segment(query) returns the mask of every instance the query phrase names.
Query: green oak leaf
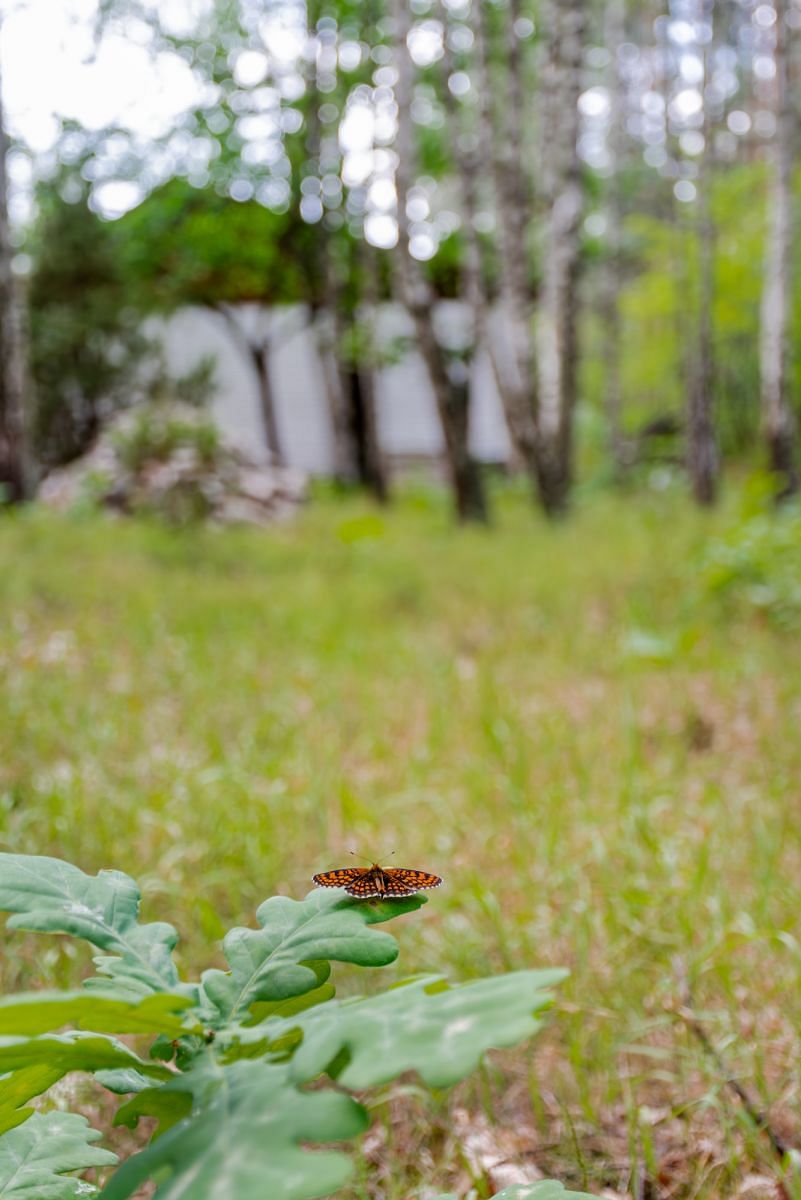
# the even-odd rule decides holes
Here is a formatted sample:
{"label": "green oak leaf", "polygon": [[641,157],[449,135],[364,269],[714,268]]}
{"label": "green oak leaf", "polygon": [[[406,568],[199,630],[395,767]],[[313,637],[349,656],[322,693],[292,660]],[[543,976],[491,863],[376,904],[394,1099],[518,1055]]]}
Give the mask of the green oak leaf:
{"label": "green oak leaf", "polygon": [[[101,1033],[129,1034],[140,1033],[163,1034],[173,1039],[187,1033],[187,1021],[179,1014],[192,1003],[188,996],[156,994],[128,999],[87,990],[21,993],[0,1000],[0,1036],[36,1035],[71,1025]],[[197,1022],[189,1021],[190,1028],[199,1028]]]}
{"label": "green oak leaf", "polygon": [[171,956],[178,935],[172,926],[164,923],[138,924],[140,892],[136,883],[122,872],[106,870],[91,877],[73,865],[55,858],[2,853],[0,857],[0,910],[16,914],[8,920],[8,928],[72,935],[85,940],[109,954],[97,956],[95,961],[104,978],[96,982],[107,992],[114,990],[127,997],[155,992],[179,990],[181,985]]}
{"label": "green oak leaf", "polygon": [[89,1127],[85,1117],[73,1114],[52,1112],[46,1114],[36,1113],[22,1126],[4,1134],[0,1139],[0,1200],[71,1200],[96,1194],[96,1190],[81,1180],[67,1177],[65,1173],[110,1165],[117,1161],[116,1155],[107,1150],[92,1145],[101,1135]]}
{"label": "green oak leaf", "polygon": [[45,1063],[37,1063],[0,1079],[0,1135],[20,1125],[30,1118],[34,1110],[26,1106],[26,1102],[46,1091],[61,1078],[61,1072]]}
{"label": "green oak leaf", "polygon": [[85,1033],[73,1033],[25,1039],[0,1038],[0,1074],[4,1076],[0,1090],[0,1132],[13,1128],[30,1116],[32,1109],[21,1107],[33,1097],[41,1094],[69,1072],[126,1067],[134,1067],[153,1078],[164,1080],[171,1078],[171,1072],[160,1065],[143,1061],[132,1051],[112,1038]]}
{"label": "green oak leaf", "polygon": [[303,1143],[340,1142],[365,1132],[367,1113],[352,1098],[340,1093],[305,1093],[292,1087],[285,1067],[244,1060],[222,1068],[209,1053],[196,1067],[161,1088],[163,1093],[185,1092],[191,1097],[192,1115],[164,1133],[144,1151],[127,1160],[102,1191],[102,1200],[128,1200],[149,1177],[156,1180],[155,1200],[179,1200],[191,1195],[199,1200],[217,1195],[241,1200],[302,1200],[327,1195],[341,1186],[352,1169],[348,1157],[340,1152],[307,1150]]}
{"label": "green oak leaf", "polygon": [[125,1068],[117,1069],[103,1069],[95,1071],[95,1079],[108,1090],[119,1095],[128,1095],[134,1093],[139,1093],[152,1087],[151,1080],[135,1069]]}
{"label": "green oak leaf", "polygon": [[155,1118],[159,1123],[157,1135],[160,1136],[179,1121],[189,1116],[192,1106],[192,1096],[187,1092],[181,1092],[163,1087],[148,1087],[137,1091],[135,1095],[118,1109],[114,1119],[114,1125],[135,1129],[141,1116]]}
{"label": "green oak leaf", "polygon": [[317,960],[347,962],[367,967],[384,966],[394,961],[398,953],[397,941],[388,933],[371,929],[371,925],[419,908],[426,900],[419,896],[374,905],[356,901],[338,891],[315,890],[299,902],[286,897],[271,897],[256,910],[260,929],[235,928],[227,934],[222,945],[231,971],[208,970],[202,976],[202,991],[209,1010],[210,1023],[218,1025],[243,1019],[255,1002],[282,1001],[311,991],[324,982]]}
{"label": "green oak leaf", "polygon": [[[289,1065],[291,1077],[297,1083],[309,1082],[337,1062],[336,1078],[344,1087],[362,1089],[385,1083],[404,1072],[414,1069],[429,1086],[448,1087],[475,1069],[486,1049],[509,1047],[531,1036],[541,1024],[536,1015],[552,1003],[550,987],[564,979],[566,972],[559,970],[531,970],[448,987],[441,979],[421,979],[376,996],[329,1002],[299,1015],[294,1021],[304,1035]],[[278,1033],[278,1022],[261,1027],[273,1037]],[[292,1019],[281,1024],[291,1027]]]}

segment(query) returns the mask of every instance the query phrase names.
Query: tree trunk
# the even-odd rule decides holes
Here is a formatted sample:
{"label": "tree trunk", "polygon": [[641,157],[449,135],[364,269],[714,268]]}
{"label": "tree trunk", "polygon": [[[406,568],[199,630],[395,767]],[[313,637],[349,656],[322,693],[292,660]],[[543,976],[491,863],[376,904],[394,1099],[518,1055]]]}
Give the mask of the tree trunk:
{"label": "tree trunk", "polygon": [[621,174],[624,142],[624,95],[618,59],[618,47],[625,42],[625,0],[608,0],[604,15],[604,38],[610,58],[610,76],[609,87],[610,103],[608,144],[612,157],[612,166],[607,185],[605,238],[607,251],[603,268],[601,287],[602,323],[603,327],[604,403],[607,426],[608,450],[616,478],[621,479],[627,465],[626,447],[623,433],[621,373],[620,366],[621,339],[620,298],[622,282],[622,209]]}
{"label": "tree trunk", "polygon": [[469,402],[467,377],[463,364],[456,364],[450,369],[443,349],[436,337],[433,320],[433,297],[429,286],[417,262],[411,255],[406,203],[414,168],[414,133],[411,116],[413,68],[407,45],[410,22],[408,0],[392,0],[392,14],[395,27],[398,119],[396,181],[398,233],[398,246],[393,262],[399,295],[414,323],[418,347],[433,391],[443,434],[447,467],[458,517],[462,521],[486,522],[488,514],[483,483],[479,467],[469,452]]}
{"label": "tree trunk", "polygon": [[489,41],[483,4],[473,3],[470,9],[478,78],[478,151],[482,164],[490,166],[496,213],[499,277],[499,327],[487,343],[494,375],[513,446],[533,482],[537,476],[536,380],[532,352],[532,310],[527,267],[526,236],[531,214],[530,196],[522,166],[521,125],[522,93],[520,53],[514,29],[516,3],[506,16],[508,35],[507,58],[509,95],[504,95],[500,108],[493,103],[497,88],[490,69]]}
{"label": "tree trunk", "polygon": [[376,254],[362,235],[357,247],[358,260],[357,266],[362,278],[362,288],[361,292],[363,303],[361,322],[364,327],[366,344],[361,350],[355,366],[355,371],[358,382],[361,407],[362,452],[364,482],[380,504],[388,503],[390,496],[389,481],[386,463],[381,447],[375,379],[377,353],[375,324],[379,297]]}
{"label": "tree trunk", "polygon": [[793,239],[792,187],[794,119],[788,76],[790,29],[787,22],[787,0],[776,0],[775,94],[776,98],[776,130],[771,148],[771,176],[768,201],[769,213],[760,320],[760,361],[762,425],[771,467],[780,480],[779,499],[798,493],[800,481],[796,459],[795,424],[790,397],[790,353],[789,336]]}
{"label": "tree trunk", "polygon": [[7,201],[6,163],[7,143],[0,100],[0,504],[7,502],[16,503],[25,498],[28,493],[24,433],[24,417],[26,406],[27,376],[23,344],[21,314],[11,264],[13,252],[10,235]]}
{"label": "tree trunk", "polygon": [[260,409],[266,445],[272,464],[280,466],[285,465],[285,458],[279,433],[275,398],[270,371],[271,347],[269,339],[259,344],[248,344],[257,377]]}
{"label": "tree trunk", "polygon": [[[342,240],[328,228],[322,208],[312,223],[316,234],[316,248],[309,261],[308,268],[314,298],[313,327],[315,333],[333,439],[333,474],[335,481],[344,487],[352,487],[361,481],[357,436],[358,424],[345,345],[348,322],[345,310],[345,277],[351,263],[340,258]],[[337,87],[328,86],[321,92],[319,75],[321,54],[331,52],[336,56],[337,33],[335,29],[321,24],[322,5],[316,0],[308,0],[306,7],[307,35],[315,53],[307,54],[304,73],[308,91],[308,104],[306,113],[304,182],[320,181],[325,172],[339,171],[341,158],[334,125],[325,134],[319,117],[320,107],[324,99],[329,106],[338,101]]]}
{"label": "tree trunk", "polygon": [[286,461],[279,432],[275,398],[270,369],[270,360],[272,356],[272,331],[260,339],[251,339],[244,330],[231,305],[222,302],[213,309],[223,317],[232,336],[253,367],[256,379],[265,444],[272,465],[283,466]]}
{"label": "tree trunk", "polygon": [[333,472],[335,480],[343,486],[353,486],[360,481],[359,460],[359,449],[356,440],[356,421],[352,406],[353,398],[348,369],[344,367],[337,346],[341,341],[344,333],[340,298],[327,287],[327,307],[317,314],[314,320],[318,351],[323,372],[324,384],[333,437],[334,468]]}
{"label": "tree trunk", "polygon": [[[710,196],[712,165],[711,124],[709,109],[711,94],[707,86],[705,90],[703,131],[705,143],[698,181],[697,237],[699,261],[699,278],[697,326],[697,338],[688,394],[687,427],[687,461],[694,498],[699,505],[710,507],[717,499],[719,460],[714,418],[714,381],[715,373],[713,339],[715,232],[710,209]],[[708,46],[704,52],[705,83],[707,84],[711,55]]]}
{"label": "tree trunk", "polygon": [[539,372],[538,443],[538,481],[542,503],[548,515],[558,515],[567,509],[573,473],[573,423],[576,394],[578,278],[580,261],[580,230],[583,202],[580,165],[577,151],[578,117],[585,8],[582,0],[549,1],[545,9],[546,59],[543,69],[544,120],[543,133],[544,195],[547,207],[544,259],[537,332]]}

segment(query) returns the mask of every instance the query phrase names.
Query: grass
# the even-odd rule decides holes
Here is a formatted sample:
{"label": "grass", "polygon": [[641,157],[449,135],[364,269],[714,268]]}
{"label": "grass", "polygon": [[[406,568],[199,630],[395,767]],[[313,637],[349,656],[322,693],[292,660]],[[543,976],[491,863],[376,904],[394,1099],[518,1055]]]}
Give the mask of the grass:
{"label": "grass", "polygon": [[[593,497],[562,527],[548,528],[514,495],[502,496],[495,530],[453,532],[440,501],[418,494],[381,517],[357,502],[319,501],[293,526],[269,531],[173,531],[150,525],[27,513],[0,522],[0,842],[5,849],[62,856],[92,872],[109,865],[133,874],[143,885],[145,919],[168,919],[181,930],[180,963],[188,973],[219,962],[219,937],[273,892],[303,895],[313,871],[346,863],[348,848],[437,871],[447,883],[422,913],[397,924],[402,950],[398,974],[441,969],[458,978],[529,965],[567,965],[573,971],[547,1032],[530,1048],[492,1060],[480,1079],[451,1098],[395,1097],[383,1105],[355,1196],[397,1200],[470,1183],[452,1106],[519,1137],[519,1153],[566,1182],[640,1196],[731,1197],[753,1176],[776,1174],[765,1139],[747,1126],[716,1071],[678,1018],[677,957],[684,962],[710,1035],[789,1140],[801,1138],[799,1007],[801,1003],[801,676],[797,641],[746,609],[724,608],[698,591],[697,564],[707,540],[732,521],[731,511],[701,516],[671,490],[663,494]],[[74,981],[86,971],[86,957],[66,942],[13,936],[1,965],[4,988]]]}

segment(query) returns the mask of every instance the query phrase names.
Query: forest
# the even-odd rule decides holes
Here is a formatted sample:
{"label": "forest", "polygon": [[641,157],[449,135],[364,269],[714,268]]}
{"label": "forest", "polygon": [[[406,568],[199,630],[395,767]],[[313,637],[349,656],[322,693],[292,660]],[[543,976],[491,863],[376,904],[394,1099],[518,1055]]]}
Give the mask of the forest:
{"label": "forest", "polygon": [[801,446],[801,249],[801,0],[62,0],[0,0],[0,912],[9,914],[0,963],[0,1200],[302,1200],[331,1195],[347,1200],[762,1200],[801,1197],[801,740]]}

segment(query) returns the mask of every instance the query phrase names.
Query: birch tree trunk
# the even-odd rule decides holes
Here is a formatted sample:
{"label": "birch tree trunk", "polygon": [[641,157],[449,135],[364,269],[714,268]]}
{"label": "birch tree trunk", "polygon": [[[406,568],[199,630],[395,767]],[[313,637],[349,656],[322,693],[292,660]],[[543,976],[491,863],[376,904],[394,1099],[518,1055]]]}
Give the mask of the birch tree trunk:
{"label": "birch tree trunk", "polygon": [[365,483],[379,503],[387,503],[390,497],[389,480],[386,462],[381,448],[376,390],[377,346],[376,323],[379,294],[378,268],[375,252],[363,236],[357,244],[358,268],[362,281],[361,295],[363,303],[359,321],[363,330],[362,344],[356,366],[360,392],[363,434],[363,474]]}
{"label": "birch tree trunk", "polygon": [[790,396],[790,355],[789,334],[791,291],[791,265],[793,254],[793,201],[792,188],[794,117],[789,83],[790,31],[787,21],[787,0],[775,0],[776,22],[775,73],[776,132],[770,149],[771,163],[768,203],[769,220],[764,268],[760,321],[760,379],[762,428],[767,445],[770,466],[780,480],[779,498],[785,498],[799,491],[799,477],[796,459],[796,431]]}
{"label": "birch tree trunk", "polygon": [[414,173],[415,154],[411,107],[413,84],[413,66],[407,45],[410,23],[408,0],[393,0],[391,9],[395,31],[396,101],[398,107],[397,162],[395,179],[397,198],[398,246],[393,258],[398,293],[414,324],[417,343],[435,399],[444,439],[446,463],[460,521],[486,521],[488,516],[484,486],[479,467],[469,451],[469,393],[463,364],[449,364],[444,350],[437,340],[433,319],[434,298],[420,266],[411,255],[406,203]]}
{"label": "birch tree trunk", "polygon": [[0,502],[18,502],[26,497],[28,492],[24,432],[24,417],[26,405],[27,377],[23,343],[21,315],[11,264],[13,252],[10,235],[7,201],[6,159],[7,149],[2,103],[0,97]]}
{"label": "birch tree trunk", "polygon": [[[703,132],[705,143],[697,183],[697,239],[699,262],[699,275],[697,329],[694,360],[691,366],[687,413],[687,462],[694,498],[699,505],[710,506],[715,502],[718,490],[719,458],[714,419],[714,393],[715,373],[713,335],[715,232],[710,206],[710,193],[713,169],[711,135],[709,69],[712,56],[708,45],[703,53],[705,90]],[[713,19],[713,12],[710,4],[707,14],[711,26]]]}
{"label": "birch tree trunk", "polygon": [[607,251],[602,273],[601,296],[603,334],[604,402],[607,425],[608,450],[617,478],[621,477],[627,465],[625,440],[623,435],[620,357],[621,349],[620,295],[622,282],[622,215],[621,174],[624,142],[624,95],[618,58],[618,48],[625,40],[625,0],[608,0],[604,14],[604,39],[610,58],[609,94],[610,98],[609,126],[610,130],[608,142],[612,157],[612,167],[607,186],[605,235]]}
{"label": "birch tree trunk", "polygon": [[577,144],[585,6],[582,0],[548,0],[543,15],[547,43],[542,75],[544,196],[546,203],[543,274],[537,326],[539,376],[538,437],[538,481],[542,503],[548,515],[558,515],[567,508],[573,473],[573,424],[577,376],[577,322],[580,234],[583,200]]}
{"label": "birch tree trunk", "polygon": [[[347,267],[340,257],[335,236],[326,223],[322,205],[314,227],[316,236],[316,251],[308,267],[316,300],[312,320],[332,433],[333,477],[345,488],[361,482],[360,449],[357,439],[357,419],[351,385],[351,369],[343,354],[348,324],[345,313],[344,288]],[[306,11],[308,44],[313,53],[308,53],[305,72],[308,94],[306,121],[306,142],[305,183],[316,181],[319,187],[325,171],[340,170],[340,151],[335,134],[324,134],[318,114],[324,97],[321,87],[321,65],[324,55],[327,62],[325,73],[331,86],[326,88],[325,98],[329,104],[339,102],[336,81],[337,30],[330,26],[321,27],[322,5],[316,0],[308,0]]]}
{"label": "birch tree trunk", "polygon": [[493,103],[498,90],[490,68],[490,49],[484,4],[470,4],[470,24],[474,36],[478,89],[478,151],[483,169],[489,169],[493,185],[499,267],[499,327],[487,342],[495,379],[513,446],[533,481],[537,479],[536,378],[533,359],[533,321],[526,246],[528,227],[532,217],[531,195],[523,169],[521,126],[523,99],[520,52],[514,26],[518,13],[518,0],[514,1],[507,14],[506,79],[508,89],[499,107]]}

